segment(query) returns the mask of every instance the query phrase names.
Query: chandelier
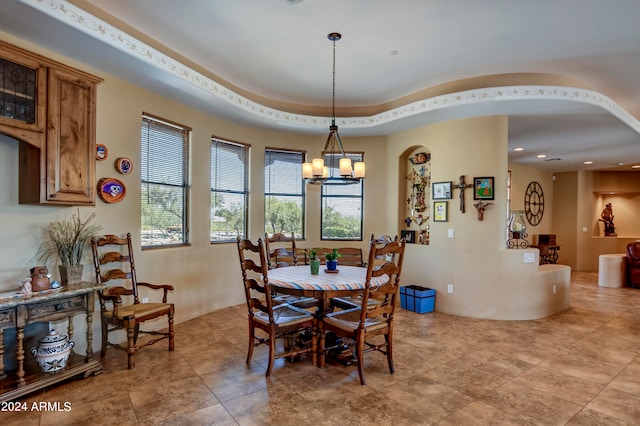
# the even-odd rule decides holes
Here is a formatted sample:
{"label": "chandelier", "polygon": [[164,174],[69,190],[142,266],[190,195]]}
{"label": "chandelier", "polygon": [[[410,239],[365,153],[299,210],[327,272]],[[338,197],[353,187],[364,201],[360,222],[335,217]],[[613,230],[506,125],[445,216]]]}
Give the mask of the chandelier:
{"label": "chandelier", "polygon": [[[329,128],[330,132],[324,147],[321,158],[313,159],[311,163],[307,162],[303,163],[302,168],[302,176],[308,183],[317,184],[354,184],[360,182],[365,176],[365,162],[354,162],[352,168],[352,160],[345,154],[335,121],[335,42],[341,39],[341,34],[335,32],[328,34],[327,38],[333,42],[333,86],[332,109],[332,120]],[[335,164],[337,159],[339,159],[339,163]],[[335,175],[339,172],[339,176]]]}

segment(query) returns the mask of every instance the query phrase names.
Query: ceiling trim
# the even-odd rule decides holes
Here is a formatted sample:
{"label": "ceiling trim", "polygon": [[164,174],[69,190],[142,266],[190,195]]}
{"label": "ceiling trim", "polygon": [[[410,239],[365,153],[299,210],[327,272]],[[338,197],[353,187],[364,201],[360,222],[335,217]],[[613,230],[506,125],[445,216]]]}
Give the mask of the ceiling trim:
{"label": "ceiling trim", "polygon": [[[331,117],[298,114],[280,110],[255,102],[228,88],[82,9],[64,0],[18,0],[23,3],[102,42],[187,83],[197,91],[196,96],[202,96],[203,92],[226,102],[230,107],[237,108],[257,118],[284,126],[310,131],[325,130],[331,122]],[[461,114],[468,114],[471,107],[475,116],[487,115],[508,114],[513,103],[529,101],[545,101],[584,104],[597,107],[616,117],[640,134],[640,122],[611,99],[600,93],[580,88],[546,85],[518,85],[472,89],[430,97],[368,116],[336,118],[336,124],[345,129],[371,129],[401,120],[431,112],[449,110],[450,114],[439,114],[439,120],[455,118]],[[541,103],[542,108],[549,104]]]}

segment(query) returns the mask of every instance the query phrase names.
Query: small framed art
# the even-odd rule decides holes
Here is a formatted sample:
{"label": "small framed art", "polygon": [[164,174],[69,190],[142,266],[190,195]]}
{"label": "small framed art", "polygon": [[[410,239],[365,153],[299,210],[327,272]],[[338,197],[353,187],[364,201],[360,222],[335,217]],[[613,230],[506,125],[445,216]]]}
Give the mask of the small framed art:
{"label": "small framed art", "polygon": [[434,204],[434,222],[448,222],[448,201],[436,201],[432,204]]}
{"label": "small framed art", "polygon": [[435,200],[448,199],[452,199],[452,181],[446,182],[436,182],[432,184],[432,198]]}
{"label": "small framed art", "polygon": [[408,243],[415,243],[415,241],[416,231],[412,230],[401,230],[401,239],[403,239]]}
{"label": "small framed art", "polygon": [[474,177],[474,200],[494,200],[494,177]]}

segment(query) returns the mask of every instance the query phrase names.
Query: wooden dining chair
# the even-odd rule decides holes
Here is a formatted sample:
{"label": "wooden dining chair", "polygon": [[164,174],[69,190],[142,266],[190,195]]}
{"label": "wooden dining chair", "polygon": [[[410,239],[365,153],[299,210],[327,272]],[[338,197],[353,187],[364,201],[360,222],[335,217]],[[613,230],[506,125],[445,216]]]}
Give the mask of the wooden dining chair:
{"label": "wooden dining chair", "polygon": [[[264,242],[266,252],[268,269],[278,268],[298,265],[298,255],[296,247],[295,236],[292,231],[291,236],[287,236],[283,233],[279,233],[271,234],[265,233],[265,238]],[[288,303],[303,308],[309,308],[317,306],[317,300],[313,298],[302,297],[273,293],[273,302],[275,306],[282,303]]]}
{"label": "wooden dining chair", "polygon": [[[261,238],[256,245],[249,240],[237,237],[237,245],[248,311],[249,343],[246,364],[250,365],[254,347],[264,344],[269,347],[269,357],[266,376],[271,374],[275,359],[291,357],[306,353],[316,353],[316,339],[312,338],[306,345],[303,339],[295,339],[302,331],[311,332],[314,325],[314,317],[310,312],[287,303],[274,304],[272,298],[273,288],[268,282],[268,274],[267,259],[264,246]],[[284,351],[276,352],[276,341],[279,337],[284,339]],[[256,334],[256,329],[266,333],[267,337],[261,337]]]}
{"label": "wooden dining chair", "polygon": [[[174,315],[175,309],[173,303],[167,303],[167,293],[174,290],[173,286],[165,284],[159,285],[137,281],[131,238],[131,234],[127,233],[126,238],[122,238],[116,235],[107,235],[91,239],[96,279],[98,284],[105,284],[113,280],[118,280],[123,286],[110,286],[98,293],[101,313],[102,339],[101,356],[105,356],[108,345],[126,351],[128,355],[128,369],[135,368],[134,356],[139,349],[167,338],[169,351],[174,351]],[[166,332],[139,329],[142,322],[166,316],[168,328]],[[162,291],[162,302],[156,303],[144,303],[140,301],[139,286],[156,291]],[[125,347],[108,341],[109,333],[122,329],[126,331],[127,343]],[[147,334],[161,337],[150,340],[142,345],[138,346],[138,338],[140,334]]]}
{"label": "wooden dining chair", "polygon": [[[347,296],[343,297],[332,298],[330,302],[331,311],[334,311],[336,308],[346,310],[355,308],[360,306],[362,301],[362,296]],[[374,242],[376,246],[382,246],[393,241],[397,241],[398,237],[394,239],[387,235],[383,235],[376,238],[373,233],[370,238],[370,244]],[[394,254],[389,254],[376,256],[373,264],[374,266],[382,264],[388,260],[393,260]],[[370,307],[379,303],[378,299],[371,297],[368,302]],[[366,262],[368,263],[363,262],[359,265],[353,265],[356,266],[367,266],[372,261]]]}
{"label": "wooden dining chair", "polygon": [[277,267],[296,266],[297,264],[297,257],[295,236],[292,231],[291,236],[287,236],[283,233],[275,233],[270,235],[265,232],[265,243],[269,270]]}
{"label": "wooden dining chair", "polygon": [[[361,385],[366,385],[364,373],[364,352],[378,351],[386,354],[390,374],[394,374],[393,355],[393,343],[394,315],[406,242],[404,240],[399,241],[395,240],[381,244],[372,240],[370,244],[365,286],[360,306],[352,309],[333,312],[325,316],[319,324],[320,337],[319,342],[320,365],[324,364],[325,353],[333,348],[326,348],[323,337],[325,332],[332,331],[339,337],[355,339],[355,352]],[[371,283],[372,277],[379,277],[386,274],[389,278],[389,282],[378,287],[372,287]],[[381,265],[373,265],[376,258],[389,259]],[[375,296],[380,302],[370,306],[369,300]],[[373,339],[383,341],[374,344]]]}

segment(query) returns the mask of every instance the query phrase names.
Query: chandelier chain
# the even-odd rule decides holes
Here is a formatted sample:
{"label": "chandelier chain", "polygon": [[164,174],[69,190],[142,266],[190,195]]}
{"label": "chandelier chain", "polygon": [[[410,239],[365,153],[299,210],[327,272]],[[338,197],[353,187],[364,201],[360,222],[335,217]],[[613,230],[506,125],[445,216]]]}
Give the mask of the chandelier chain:
{"label": "chandelier chain", "polygon": [[335,103],[336,81],[336,77],[335,79],[336,73],[336,40],[334,37],[333,42],[333,62],[332,79],[333,83],[332,90],[332,124],[335,125]]}

